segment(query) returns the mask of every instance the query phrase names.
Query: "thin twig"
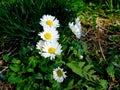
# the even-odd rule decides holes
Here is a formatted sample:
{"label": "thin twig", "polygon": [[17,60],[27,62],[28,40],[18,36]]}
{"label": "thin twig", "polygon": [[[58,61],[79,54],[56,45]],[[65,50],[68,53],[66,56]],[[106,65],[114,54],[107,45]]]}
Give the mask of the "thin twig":
{"label": "thin twig", "polygon": [[100,31],[98,29],[98,42],[100,50],[101,53],[104,60],[106,61],[105,55],[104,55],[103,51],[100,40]]}
{"label": "thin twig", "polygon": [[108,89],[108,90],[112,90],[112,85],[110,85]]}
{"label": "thin twig", "polygon": [[14,48],[15,49],[11,50],[12,51],[7,54],[10,55],[17,49],[17,48],[18,47]]}
{"label": "thin twig", "polygon": [[1,72],[0,70],[0,73],[4,72],[8,67],[7,65]]}
{"label": "thin twig", "polygon": [[100,39],[98,39],[98,42],[99,46],[102,56],[104,59],[105,60],[106,60],[105,56],[103,52],[103,50],[101,46]]}

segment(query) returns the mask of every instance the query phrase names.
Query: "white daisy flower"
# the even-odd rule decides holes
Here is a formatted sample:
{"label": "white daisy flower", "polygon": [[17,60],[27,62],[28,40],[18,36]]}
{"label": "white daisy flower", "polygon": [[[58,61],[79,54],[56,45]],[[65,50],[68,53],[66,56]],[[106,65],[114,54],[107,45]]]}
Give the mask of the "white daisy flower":
{"label": "white daisy flower", "polygon": [[75,20],[76,25],[82,30],[81,25],[80,19],[77,17]]}
{"label": "white daisy flower", "polygon": [[84,56],[80,55],[80,59],[83,59],[83,57]]}
{"label": "white daisy flower", "polygon": [[39,40],[36,45],[36,49],[40,50],[39,54],[41,54],[45,41],[41,40]]}
{"label": "white daisy flower", "polygon": [[75,24],[74,26],[73,22],[68,24],[70,25],[69,26],[72,31],[76,36],[78,38],[82,37],[81,36],[81,29],[79,29],[79,27]]}
{"label": "white daisy flower", "polygon": [[59,37],[58,31],[55,30],[55,28],[44,28],[44,31],[39,33],[38,35],[43,39],[43,40],[53,42],[51,41],[56,41],[60,38]]}
{"label": "white daisy flower", "polygon": [[43,26],[44,27],[49,27],[52,28],[50,27],[56,28],[60,26],[59,22],[54,16],[48,15],[43,15],[41,19],[40,20],[39,24]]}
{"label": "white daisy flower", "polygon": [[53,70],[53,77],[56,81],[61,83],[62,81],[63,83],[64,78],[68,77],[64,74],[67,72],[62,71],[64,70],[59,67]]}
{"label": "white daisy flower", "polygon": [[74,22],[68,24],[69,26],[69,27],[76,36],[78,38],[80,38],[82,35],[83,34],[82,29],[79,18],[76,18],[75,23],[74,25]]}
{"label": "white daisy flower", "polygon": [[50,57],[51,61],[53,58],[54,60],[56,55],[60,55],[62,51],[61,49],[62,47],[59,43],[55,41],[55,42],[50,43],[52,42],[45,42],[45,43],[42,50],[43,52],[40,54],[45,57],[45,58]]}

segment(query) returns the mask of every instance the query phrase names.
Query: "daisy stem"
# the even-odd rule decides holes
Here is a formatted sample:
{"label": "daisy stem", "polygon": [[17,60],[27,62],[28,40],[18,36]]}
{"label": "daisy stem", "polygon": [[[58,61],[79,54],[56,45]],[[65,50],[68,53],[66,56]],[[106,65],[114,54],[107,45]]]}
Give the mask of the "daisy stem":
{"label": "daisy stem", "polygon": [[60,83],[57,83],[57,90],[61,90],[61,88]]}

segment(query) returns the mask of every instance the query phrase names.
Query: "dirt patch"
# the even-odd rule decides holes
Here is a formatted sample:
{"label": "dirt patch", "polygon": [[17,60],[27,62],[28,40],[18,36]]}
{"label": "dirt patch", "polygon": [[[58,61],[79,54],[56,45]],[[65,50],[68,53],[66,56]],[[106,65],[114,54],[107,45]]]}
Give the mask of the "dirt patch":
{"label": "dirt patch", "polygon": [[[108,28],[111,26],[115,26],[120,25],[120,21],[119,23],[118,20],[113,20],[100,17],[97,17],[96,22],[96,29],[94,29],[91,25],[88,29],[87,27],[87,31],[85,33],[85,38],[82,38],[82,40],[87,42],[88,48],[90,52],[93,52],[94,50],[98,50],[99,54],[99,56],[100,56],[105,59],[109,56],[108,53],[108,51],[109,47],[114,46],[118,47],[119,49],[120,47],[120,29],[118,29],[113,31]],[[109,38],[111,35],[114,35],[119,37],[119,40],[115,42],[110,41]]]}
{"label": "dirt patch", "polygon": [[1,79],[0,84],[0,90],[15,90],[14,87],[14,85],[10,84],[6,81],[2,81]]}

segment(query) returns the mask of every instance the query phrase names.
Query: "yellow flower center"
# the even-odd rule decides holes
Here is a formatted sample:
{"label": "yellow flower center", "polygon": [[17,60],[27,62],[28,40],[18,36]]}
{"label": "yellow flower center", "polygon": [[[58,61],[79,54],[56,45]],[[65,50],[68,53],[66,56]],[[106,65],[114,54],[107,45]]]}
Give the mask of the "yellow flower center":
{"label": "yellow flower center", "polygon": [[48,51],[50,54],[54,54],[56,50],[54,47],[50,47],[48,50]]}
{"label": "yellow flower center", "polygon": [[44,37],[47,39],[51,39],[52,37],[51,33],[48,32],[44,34]]}
{"label": "yellow flower center", "polygon": [[63,76],[63,72],[61,70],[57,70],[57,73],[58,77],[62,77]]}
{"label": "yellow flower center", "polygon": [[73,33],[76,33],[77,31],[78,30],[73,30]]}
{"label": "yellow flower center", "polygon": [[52,26],[53,26],[53,21],[51,20],[47,20],[46,23],[47,25]]}

